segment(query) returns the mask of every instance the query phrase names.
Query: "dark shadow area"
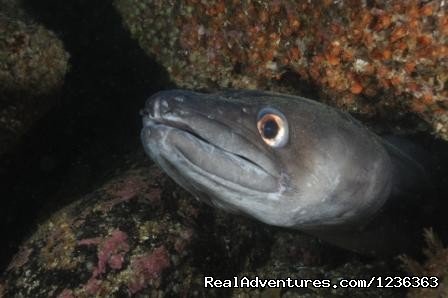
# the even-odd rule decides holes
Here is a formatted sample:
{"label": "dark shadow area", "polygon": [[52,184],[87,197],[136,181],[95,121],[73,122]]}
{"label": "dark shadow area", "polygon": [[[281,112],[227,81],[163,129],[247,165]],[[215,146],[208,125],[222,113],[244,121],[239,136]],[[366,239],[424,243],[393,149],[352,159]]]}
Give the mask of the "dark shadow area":
{"label": "dark shadow area", "polygon": [[[391,218],[397,221],[401,218],[406,218],[408,227],[414,227],[415,233],[419,237],[410,242],[411,249],[414,253],[415,259],[424,260],[423,248],[427,247],[424,237],[424,229],[432,229],[446,246],[448,243],[448,224],[446,212],[448,209],[448,200],[446,200],[448,193],[448,143],[433,136],[427,133],[419,133],[414,135],[396,136],[384,136],[387,140],[416,161],[424,168],[425,175],[416,176],[411,179],[415,185],[408,185],[413,192],[403,192],[393,204]],[[412,177],[413,173],[407,172],[405,167],[398,173],[403,177],[407,176]],[[396,141],[404,137],[406,142],[398,142]],[[410,200],[414,197],[414,201]]]}
{"label": "dark shadow area", "polygon": [[143,105],[146,98],[154,92],[172,86],[164,69],[149,58],[121,25],[121,19],[112,6],[112,1],[86,1],[72,0],[64,1],[48,0],[40,1],[24,0],[27,11],[39,22],[56,33],[71,56],[70,62],[71,68],[62,91],[54,96],[58,96],[58,105],[27,135],[16,149],[2,161],[0,174],[2,206],[0,210],[0,232],[4,241],[0,248],[0,270],[2,270],[24,236],[32,232],[31,228],[38,218],[51,213],[69,202],[77,194],[88,192],[93,185],[113,170],[115,163],[120,164],[125,153],[140,146],[139,138],[140,124],[139,110]]}
{"label": "dark shadow area", "polygon": [[319,87],[308,82],[301,78],[297,72],[287,69],[282,75],[279,81],[279,85],[285,88],[294,90],[291,93],[297,94],[303,97],[314,99],[319,99],[319,92],[318,94]]}
{"label": "dark shadow area", "polygon": [[448,223],[447,219],[448,201],[448,142],[427,137],[425,141],[422,143],[426,151],[429,152],[430,166],[430,175],[434,182],[436,200],[438,205],[430,207],[430,199],[423,201],[427,204],[423,204],[422,209],[424,210],[430,208],[434,210],[433,219],[437,222],[432,226],[436,235],[439,236],[444,244],[448,246]]}

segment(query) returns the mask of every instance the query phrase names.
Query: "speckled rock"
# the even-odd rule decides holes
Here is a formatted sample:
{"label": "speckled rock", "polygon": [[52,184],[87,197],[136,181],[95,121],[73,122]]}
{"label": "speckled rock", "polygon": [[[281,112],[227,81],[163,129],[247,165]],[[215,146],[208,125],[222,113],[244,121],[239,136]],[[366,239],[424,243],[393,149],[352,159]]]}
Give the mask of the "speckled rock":
{"label": "speckled rock", "polygon": [[[432,230],[425,230],[425,238],[427,246],[424,250],[424,252],[426,259],[423,264],[408,257],[402,257],[402,260],[406,269],[411,275],[416,276],[436,277],[438,286],[436,287],[417,287],[410,290],[408,294],[408,298],[431,298],[444,297],[448,295],[448,247],[444,246],[440,239],[436,236]],[[434,280],[430,279],[426,280],[427,284],[435,285]]]}
{"label": "speckled rock", "polygon": [[0,155],[11,149],[19,140],[22,135],[28,131],[36,121],[42,117],[56,101],[54,94],[61,86],[68,69],[68,54],[65,50],[62,43],[55,34],[36,23],[21,9],[19,1],[13,1],[1,0],[0,4],[2,8],[0,12]]}
{"label": "speckled rock", "polygon": [[448,141],[448,90],[446,86],[448,77],[448,16],[446,2],[441,0],[429,1],[363,1],[359,0],[339,1],[326,0],[312,1],[281,0],[271,1],[240,1],[226,0],[204,1],[191,0],[187,1],[115,0],[115,5],[122,16],[124,23],[146,52],[164,65],[174,81],[180,86],[193,89],[222,87],[260,89],[277,89],[279,84],[291,84],[287,91],[292,92],[300,80],[315,86],[329,103],[347,110],[369,116],[392,118],[413,112],[430,125],[435,134]]}
{"label": "speckled rock", "polygon": [[193,235],[191,229],[176,221],[169,212],[165,212],[161,200],[160,182],[162,178],[159,170],[154,170],[152,175],[131,168],[124,176],[113,180],[97,190],[56,213],[46,222],[41,225],[30,239],[25,242],[6,270],[4,289],[7,295],[23,297],[81,297],[121,295],[129,295],[146,291],[151,288],[154,294],[169,286],[161,283],[165,272],[174,272],[174,268],[185,258],[184,250],[191,242]]}
{"label": "speckled rock", "polygon": [[[136,160],[129,163],[129,168],[119,170],[117,174],[96,190],[59,211],[40,225],[30,238],[25,241],[0,279],[0,292],[6,297],[123,297],[135,296],[144,297],[185,296],[212,297],[221,295],[227,297],[347,297],[347,288],[319,288],[315,287],[287,289],[204,288],[204,276],[226,279],[249,277],[275,278],[326,279],[336,282],[343,277],[364,278],[381,274],[399,274],[391,263],[362,261],[358,256],[324,244],[314,238],[301,233],[267,226],[249,219],[217,211],[196,200],[177,186],[156,167],[148,164],[147,159],[141,151]],[[368,290],[360,288],[350,291],[351,297],[397,297],[396,290],[384,288],[372,288]]]}

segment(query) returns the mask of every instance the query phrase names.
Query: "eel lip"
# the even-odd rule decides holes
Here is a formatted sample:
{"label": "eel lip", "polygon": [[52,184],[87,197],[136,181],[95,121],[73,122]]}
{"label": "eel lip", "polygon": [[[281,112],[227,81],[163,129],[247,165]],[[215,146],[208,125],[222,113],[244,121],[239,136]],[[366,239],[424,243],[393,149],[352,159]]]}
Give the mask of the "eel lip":
{"label": "eel lip", "polygon": [[203,142],[218,148],[222,150],[225,150],[218,146],[208,141],[208,140],[201,136],[197,133],[189,126],[183,123],[170,120],[164,120],[163,118],[155,119],[153,117],[146,115],[143,119],[143,126],[149,128],[153,127],[157,125],[162,125],[179,130],[186,134],[188,134],[197,139],[198,139]]}
{"label": "eel lip", "polygon": [[[271,175],[256,163],[240,155],[226,150],[209,142],[200,136],[192,132],[163,124],[158,124],[157,126],[163,127],[164,126],[171,130],[174,137],[170,145],[179,159],[175,158],[173,163],[175,167],[177,162],[180,166],[180,172],[190,177],[201,184],[210,186],[210,184],[220,185],[226,189],[248,194],[253,192],[264,193],[278,192],[278,182],[276,178]],[[164,157],[170,159],[169,155]],[[198,175],[203,177],[198,179]]]}
{"label": "eel lip", "polygon": [[202,136],[189,125],[181,121],[177,121],[174,119],[167,119],[162,116],[167,112],[162,110],[161,105],[161,98],[163,95],[158,96],[158,93],[149,98],[144,109],[140,110],[140,114],[142,117],[144,127],[152,127],[156,125],[162,125],[173,128],[177,129],[198,139],[205,143],[226,151],[226,150],[214,144]]}
{"label": "eel lip", "polygon": [[[281,173],[273,160],[267,154],[264,150],[260,150],[259,146],[253,143],[250,139],[243,135],[230,131],[228,124],[219,122],[219,117],[210,117],[198,111],[192,106],[194,102],[184,101],[186,96],[182,96],[175,93],[162,91],[150,97],[146,102],[145,107],[141,112],[144,127],[154,130],[156,126],[161,125],[171,128],[176,129],[195,140],[200,141],[195,145],[201,147],[206,144],[213,148],[232,156],[240,161],[241,164],[257,170],[274,179],[279,177]],[[196,154],[191,151],[191,155]]]}
{"label": "eel lip", "polygon": [[[146,136],[152,135],[152,130],[168,130],[169,137],[161,144],[155,139],[151,142],[153,146],[160,147],[154,151],[159,152],[160,156],[155,156],[156,159],[161,158],[165,160],[164,165],[167,161],[176,169],[179,165],[178,175],[184,176],[194,172],[198,175],[203,176],[202,181],[209,179],[212,184],[219,184],[231,188],[252,192],[270,193],[278,191],[278,180],[257,163],[244,156],[227,150],[209,141],[184,124],[171,121],[162,121],[154,120],[150,117],[144,117],[144,131],[149,131]],[[171,148],[160,148],[168,145]]]}

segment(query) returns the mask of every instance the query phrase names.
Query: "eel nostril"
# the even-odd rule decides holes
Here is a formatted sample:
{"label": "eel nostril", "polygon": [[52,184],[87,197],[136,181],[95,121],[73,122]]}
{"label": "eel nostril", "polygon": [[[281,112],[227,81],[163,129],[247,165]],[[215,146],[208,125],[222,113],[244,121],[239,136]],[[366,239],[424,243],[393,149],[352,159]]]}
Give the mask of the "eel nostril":
{"label": "eel nostril", "polygon": [[141,117],[144,117],[149,115],[149,111],[145,108],[146,109],[140,109],[139,114]]}
{"label": "eel nostril", "polygon": [[162,99],[158,101],[158,107],[161,114],[166,114],[172,112],[172,110],[170,106],[168,101],[166,99]]}

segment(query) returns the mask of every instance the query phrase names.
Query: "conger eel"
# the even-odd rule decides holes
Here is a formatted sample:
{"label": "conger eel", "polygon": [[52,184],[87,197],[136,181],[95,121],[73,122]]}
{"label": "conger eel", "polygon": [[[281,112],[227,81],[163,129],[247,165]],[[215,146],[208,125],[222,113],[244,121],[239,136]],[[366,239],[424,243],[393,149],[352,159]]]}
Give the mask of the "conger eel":
{"label": "conger eel", "polygon": [[418,221],[406,208],[410,206],[418,207],[418,203],[412,194],[425,187],[428,179],[425,169],[409,155],[390,142],[376,135],[347,113],[335,109],[318,102],[296,96],[257,91],[225,91],[220,93],[206,94],[180,90],[161,91],[149,98],[143,111],[143,127],[141,138],[145,150],[156,163],[181,186],[206,203],[229,212],[245,214],[269,225],[298,229],[345,248],[362,253],[374,254],[402,252],[414,241],[410,234],[422,232],[413,230],[412,221]]}

